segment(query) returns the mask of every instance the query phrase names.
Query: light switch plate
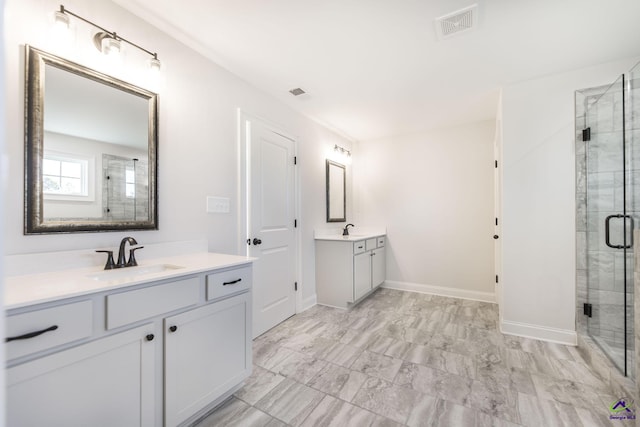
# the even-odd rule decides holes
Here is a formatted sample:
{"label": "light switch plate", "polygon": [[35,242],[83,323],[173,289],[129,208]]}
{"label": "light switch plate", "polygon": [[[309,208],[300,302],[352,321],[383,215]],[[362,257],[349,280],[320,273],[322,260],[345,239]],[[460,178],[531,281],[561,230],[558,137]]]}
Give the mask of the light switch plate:
{"label": "light switch plate", "polygon": [[207,196],[206,201],[206,213],[230,213],[230,202],[229,198],[219,197]]}

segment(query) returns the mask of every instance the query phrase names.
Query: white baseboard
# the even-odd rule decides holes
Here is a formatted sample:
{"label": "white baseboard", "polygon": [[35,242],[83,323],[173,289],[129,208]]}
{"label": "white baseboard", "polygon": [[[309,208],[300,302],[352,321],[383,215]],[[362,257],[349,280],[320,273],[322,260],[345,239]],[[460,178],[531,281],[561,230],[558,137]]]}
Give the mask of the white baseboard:
{"label": "white baseboard", "polygon": [[577,335],[576,331],[553,328],[542,326],[502,320],[500,323],[500,328],[502,333],[551,342],[567,345],[577,346]]}
{"label": "white baseboard", "polygon": [[318,295],[314,294],[313,295],[303,300],[301,300],[300,308],[298,312],[299,313],[303,312],[317,304],[317,296]]}
{"label": "white baseboard", "polygon": [[407,282],[393,281],[386,280],[381,287],[393,289],[444,296],[465,299],[494,303],[497,302],[495,293],[474,291],[456,288],[452,288]]}

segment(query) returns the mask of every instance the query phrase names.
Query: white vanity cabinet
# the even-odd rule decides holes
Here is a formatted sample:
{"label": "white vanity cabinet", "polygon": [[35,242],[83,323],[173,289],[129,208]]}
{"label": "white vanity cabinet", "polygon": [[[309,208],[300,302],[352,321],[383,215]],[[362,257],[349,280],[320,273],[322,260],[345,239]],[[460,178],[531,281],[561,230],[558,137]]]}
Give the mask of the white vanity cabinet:
{"label": "white vanity cabinet", "polygon": [[244,380],[251,372],[251,320],[251,294],[245,293],[216,303],[208,305],[165,319],[165,417],[167,425],[175,425],[192,416]]}
{"label": "white vanity cabinet", "polygon": [[149,324],[103,338],[21,364],[7,369],[7,421],[9,426],[57,426],[64,427],[105,426],[154,426],[155,361],[154,324]]}
{"label": "white vanity cabinet", "polygon": [[385,248],[382,247],[354,255],[354,300],[358,300],[383,283],[386,277],[386,271]]}
{"label": "white vanity cabinet", "polygon": [[234,392],[251,373],[251,292],[252,270],[250,262],[117,289],[8,310],[7,337],[21,338],[4,343],[7,354],[7,419],[10,426],[176,426],[190,423]]}
{"label": "white vanity cabinet", "polygon": [[316,239],[316,277],[317,303],[342,308],[348,308],[350,304],[356,303],[365,297],[383,283],[386,277],[386,269],[385,248],[386,236],[382,235],[360,240],[350,239]]}

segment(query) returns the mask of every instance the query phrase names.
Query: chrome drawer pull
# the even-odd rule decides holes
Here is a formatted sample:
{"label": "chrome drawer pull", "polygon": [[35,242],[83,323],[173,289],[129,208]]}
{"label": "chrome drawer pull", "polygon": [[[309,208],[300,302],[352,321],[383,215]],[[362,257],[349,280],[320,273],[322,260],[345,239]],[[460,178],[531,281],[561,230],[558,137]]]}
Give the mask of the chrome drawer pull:
{"label": "chrome drawer pull", "polygon": [[238,279],[233,281],[227,282],[223,282],[223,286],[235,284],[239,282],[241,282],[242,279],[240,278]]}
{"label": "chrome drawer pull", "polygon": [[11,337],[7,337],[4,342],[11,342],[9,341],[28,339],[39,336],[40,335],[50,331],[54,331],[58,329],[58,325],[54,325],[50,327],[39,331],[31,332],[23,335]]}

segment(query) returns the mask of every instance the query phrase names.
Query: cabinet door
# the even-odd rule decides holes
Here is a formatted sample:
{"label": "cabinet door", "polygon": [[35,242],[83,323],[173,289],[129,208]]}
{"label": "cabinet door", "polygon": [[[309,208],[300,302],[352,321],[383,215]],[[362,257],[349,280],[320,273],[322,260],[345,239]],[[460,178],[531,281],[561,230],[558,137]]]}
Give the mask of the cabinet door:
{"label": "cabinet door", "polygon": [[354,256],[354,301],[359,299],[371,290],[371,252],[368,251]]}
{"label": "cabinet door", "polygon": [[386,269],[385,248],[383,247],[377,249],[373,251],[372,264],[372,287],[374,288],[380,285],[385,281],[386,277]]}
{"label": "cabinet door", "polygon": [[214,303],[165,319],[165,425],[170,426],[178,425],[210,404],[244,380],[251,372],[251,292],[246,293]]}
{"label": "cabinet door", "polygon": [[148,340],[147,335],[153,333],[153,325],[147,325],[85,344],[7,369],[7,418],[9,426],[58,426],[63,427],[80,426],[154,426],[154,382],[155,340]]}

